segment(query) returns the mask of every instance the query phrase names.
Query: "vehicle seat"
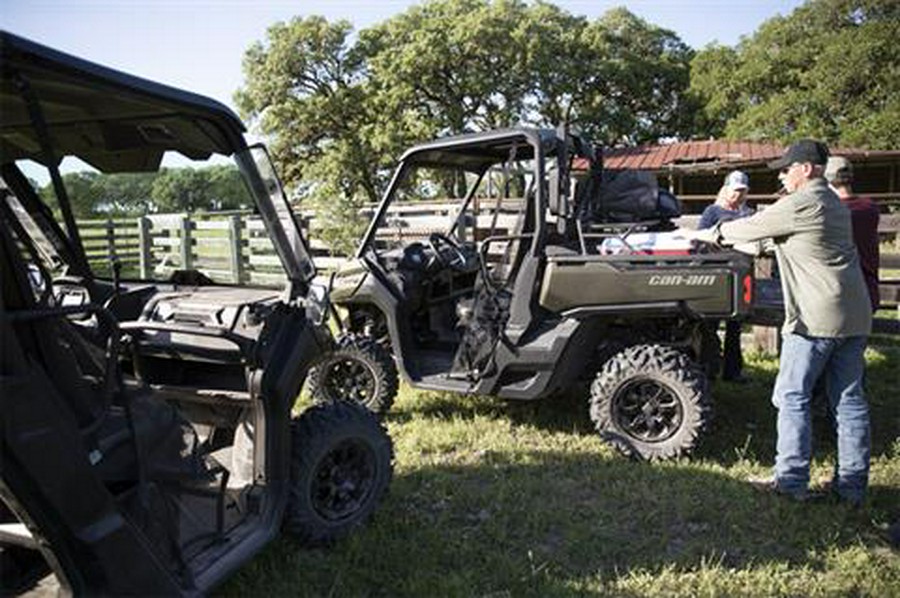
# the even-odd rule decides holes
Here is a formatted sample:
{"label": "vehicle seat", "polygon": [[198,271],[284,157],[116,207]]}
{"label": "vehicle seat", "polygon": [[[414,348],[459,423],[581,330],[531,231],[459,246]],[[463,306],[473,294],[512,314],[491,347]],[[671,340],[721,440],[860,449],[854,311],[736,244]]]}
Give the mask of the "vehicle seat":
{"label": "vehicle seat", "polygon": [[[81,325],[69,321],[64,310],[35,297],[27,277],[27,266],[9,227],[0,220],[0,264],[2,268],[2,299],[7,314],[12,316],[11,333],[16,339],[25,359],[41,376],[60,399],[60,408],[68,408],[81,434],[88,457],[104,481],[137,480],[140,467],[146,475],[159,473],[149,457],[158,453],[173,453],[195,471],[200,471],[196,447],[191,445],[189,424],[181,420],[173,406],[152,399],[147,391],[125,391],[118,370],[118,330],[113,319],[100,334],[108,340],[108,353],[87,339]],[[138,452],[149,452],[145,463],[139,463]],[[138,447],[151,447],[150,451],[140,451]],[[170,469],[172,464],[165,464],[162,469]]]}

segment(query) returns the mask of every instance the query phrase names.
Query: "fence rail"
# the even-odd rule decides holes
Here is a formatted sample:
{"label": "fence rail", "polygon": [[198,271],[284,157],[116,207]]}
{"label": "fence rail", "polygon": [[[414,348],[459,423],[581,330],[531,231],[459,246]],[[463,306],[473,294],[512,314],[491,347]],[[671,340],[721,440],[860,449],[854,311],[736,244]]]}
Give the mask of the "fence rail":
{"label": "fence rail", "polygon": [[285,275],[264,226],[259,217],[249,212],[230,212],[211,214],[161,214],[132,219],[84,220],[78,222],[83,237],[86,254],[93,269],[109,269],[113,261],[118,261],[125,272],[146,279],[160,278],[177,269],[200,269],[217,281],[239,284],[258,282],[277,284],[285,281]]}
{"label": "fence rail", "polygon": [[[160,214],[131,219],[79,220],[79,225],[88,259],[94,269],[111,272],[111,264],[117,260],[127,274],[145,279],[158,279],[178,269],[201,269],[218,282],[278,284],[284,282],[285,276],[261,217],[248,211],[184,214]],[[379,233],[379,239],[385,242],[427,238],[430,233],[446,231],[457,215],[458,205],[446,202],[431,202],[427,204],[394,206],[390,209]],[[522,208],[522,199],[507,199],[498,206],[495,200],[481,200],[473,217],[466,220],[467,227],[479,241],[492,232],[497,235],[507,234],[513,230]],[[322,269],[333,269],[344,257],[333,253],[316,235],[316,220],[311,212],[304,212],[300,218],[317,266]],[[896,268],[900,246],[900,214],[882,214],[878,233],[885,239],[893,239],[898,251],[883,256],[883,268]],[[699,217],[688,214],[677,221],[680,226],[694,227]],[[491,246],[492,253],[503,253],[503,243]],[[364,209],[364,217],[371,217],[374,212],[373,205]]]}

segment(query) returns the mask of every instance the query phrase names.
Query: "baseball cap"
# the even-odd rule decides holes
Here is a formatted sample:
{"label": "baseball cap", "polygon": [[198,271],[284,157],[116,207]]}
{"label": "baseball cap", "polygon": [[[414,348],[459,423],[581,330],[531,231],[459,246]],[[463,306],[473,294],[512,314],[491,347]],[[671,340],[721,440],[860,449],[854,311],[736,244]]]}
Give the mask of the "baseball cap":
{"label": "baseball cap", "polygon": [[732,190],[749,189],[749,178],[747,174],[736,169],[728,174],[725,179],[724,186]]}
{"label": "baseball cap", "polygon": [[828,158],[825,170],[825,177],[829,183],[848,183],[853,181],[853,170],[851,162],[846,158],[838,156]]}
{"label": "baseball cap", "polygon": [[820,165],[825,165],[829,156],[829,151],[827,147],[824,143],[810,139],[801,139],[789,147],[781,158],[768,163],[769,168],[778,170],[786,167],[794,163],[810,163]]}

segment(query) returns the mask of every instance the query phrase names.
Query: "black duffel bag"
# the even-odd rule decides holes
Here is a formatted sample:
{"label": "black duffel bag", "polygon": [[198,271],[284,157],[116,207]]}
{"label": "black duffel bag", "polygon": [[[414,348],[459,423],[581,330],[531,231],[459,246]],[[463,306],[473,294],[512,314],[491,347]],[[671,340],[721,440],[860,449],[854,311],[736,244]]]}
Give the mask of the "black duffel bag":
{"label": "black duffel bag", "polygon": [[593,214],[596,222],[632,222],[675,218],[681,215],[680,201],[667,190],[659,188],[656,177],[650,171],[625,170],[621,171],[604,171],[599,191],[593,201]]}

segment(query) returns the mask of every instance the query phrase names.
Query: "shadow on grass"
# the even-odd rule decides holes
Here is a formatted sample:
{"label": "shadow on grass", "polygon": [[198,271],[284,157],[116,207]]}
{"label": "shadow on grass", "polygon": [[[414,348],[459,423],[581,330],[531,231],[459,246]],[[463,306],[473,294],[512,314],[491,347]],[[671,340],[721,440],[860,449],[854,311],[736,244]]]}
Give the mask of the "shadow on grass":
{"label": "shadow on grass", "polygon": [[[716,418],[693,460],[659,464],[638,463],[601,452],[478,450],[474,445],[465,453],[478,456],[472,464],[419,462],[415,447],[399,465],[390,493],[372,525],[329,550],[306,551],[287,539],[279,540],[221,589],[228,595],[371,596],[553,596],[666,594],[666,590],[633,590],[632,575],[713,570],[709,575],[746,585],[719,585],[737,593],[766,594],[756,585],[768,575],[820,580],[819,574],[852,581],[831,593],[877,594],[864,581],[881,574],[882,588],[896,578],[896,550],[892,552],[878,530],[899,517],[900,486],[888,480],[899,456],[891,453],[900,425],[896,396],[900,343],[873,340],[867,382],[873,426],[873,457],[887,457],[893,464],[881,465],[881,478],[870,487],[868,505],[860,512],[839,504],[801,504],[757,492],[739,478],[747,472],[742,460],[755,469],[772,463],[775,438],[775,411],[769,401],[775,374],[771,360],[752,358],[746,369],[751,383],[743,385],[718,382],[713,387]],[[596,435],[587,413],[587,393],[570,393],[532,403],[430,392],[408,392],[388,417],[393,425],[420,424],[440,426],[450,420],[496,419],[519,426],[592,437]],[[833,458],[834,446],[824,414],[814,415],[815,457]],[[886,573],[875,566],[860,577],[859,567],[870,567],[876,557],[859,557],[860,546],[866,555],[890,553],[894,568]],[[848,554],[844,570],[827,559],[836,554]],[[794,585],[780,593],[803,595],[808,588]]]}
{"label": "shadow on grass", "polygon": [[874,334],[870,336],[869,346],[882,347],[887,348],[900,349],[900,336],[884,334]]}
{"label": "shadow on grass", "polygon": [[[771,395],[776,373],[765,368],[749,365],[744,368],[750,382],[743,384],[716,381],[713,387],[715,417],[712,428],[695,454],[728,466],[741,459],[754,459],[766,462],[773,462],[776,437],[776,409],[771,403]],[[874,349],[881,354],[868,360],[866,371],[865,390],[870,409],[872,457],[876,458],[888,456],[900,433],[900,408],[896,399],[898,378],[897,372],[900,367],[900,345],[895,348],[889,345],[874,344]],[[812,410],[813,450],[814,457],[822,457],[832,460],[836,457],[836,442],[833,421],[827,413],[827,399],[823,396],[814,398]]]}
{"label": "shadow on grass", "polygon": [[[743,384],[720,381],[713,382],[713,421],[693,455],[727,466],[746,459],[774,462],[776,411],[770,401],[776,373],[770,366],[754,365],[751,359],[743,370],[749,381]],[[507,417],[516,425],[534,426],[547,431],[597,435],[588,415],[589,389],[586,385],[545,399],[530,401],[503,400],[489,397],[463,396],[438,392],[421,392],[404,406],[388,415],[393,420],[404,424],[414,417],[450,418]],[[866,394],[870,404],[870,417],[872,424],[872,457],[876,458],[888,455],[893,444],[900,435],[900,409],[897,402],[897,372],[900,367],[900,341],[895,345],[874,339],[872,345],[881,357],[870,360],[867,366]],[[814,456],[834,460],[836,448],[833,425],[827,414],[824,398],[814,403],[813,414]]]}
{"label": "shadow on grass", "polygon": [[407,390],[413,396],[401,404],[393,406],[387,417],[399,423],[406,423],[417,417],[434,418],[444,420],[453,418],[472,419],[479,416],[492,417],[498,417],[505,416],[505,402],[501,399],[483,396],[460,395],[449,392]]}
{"label": "shadow on grass", "polygon": [[227,594],[283,595],[452,596],[557,596],[615,590],[616,595],[628,595],[617,585],[633,573],[657,572],[670,567],[691,571],[712,563],[731,573],[773,565],[784,568],[824,568],[824,555],[863,544],[870,547],[884,546],[869,524],[872,515],[900,502],[900,490],[895,487],[873,487],[868,511],[855,512],[840,504],[801,504],[758,492],[736,479],[681,463],[654,465],[557,452],[534,452],[525,454],[491,454],[472,466],[426,466],[396,477],[389,497],[372,526],[328,552],[305,552],[286,540],[278,543],[250,565],[224,589]]}

